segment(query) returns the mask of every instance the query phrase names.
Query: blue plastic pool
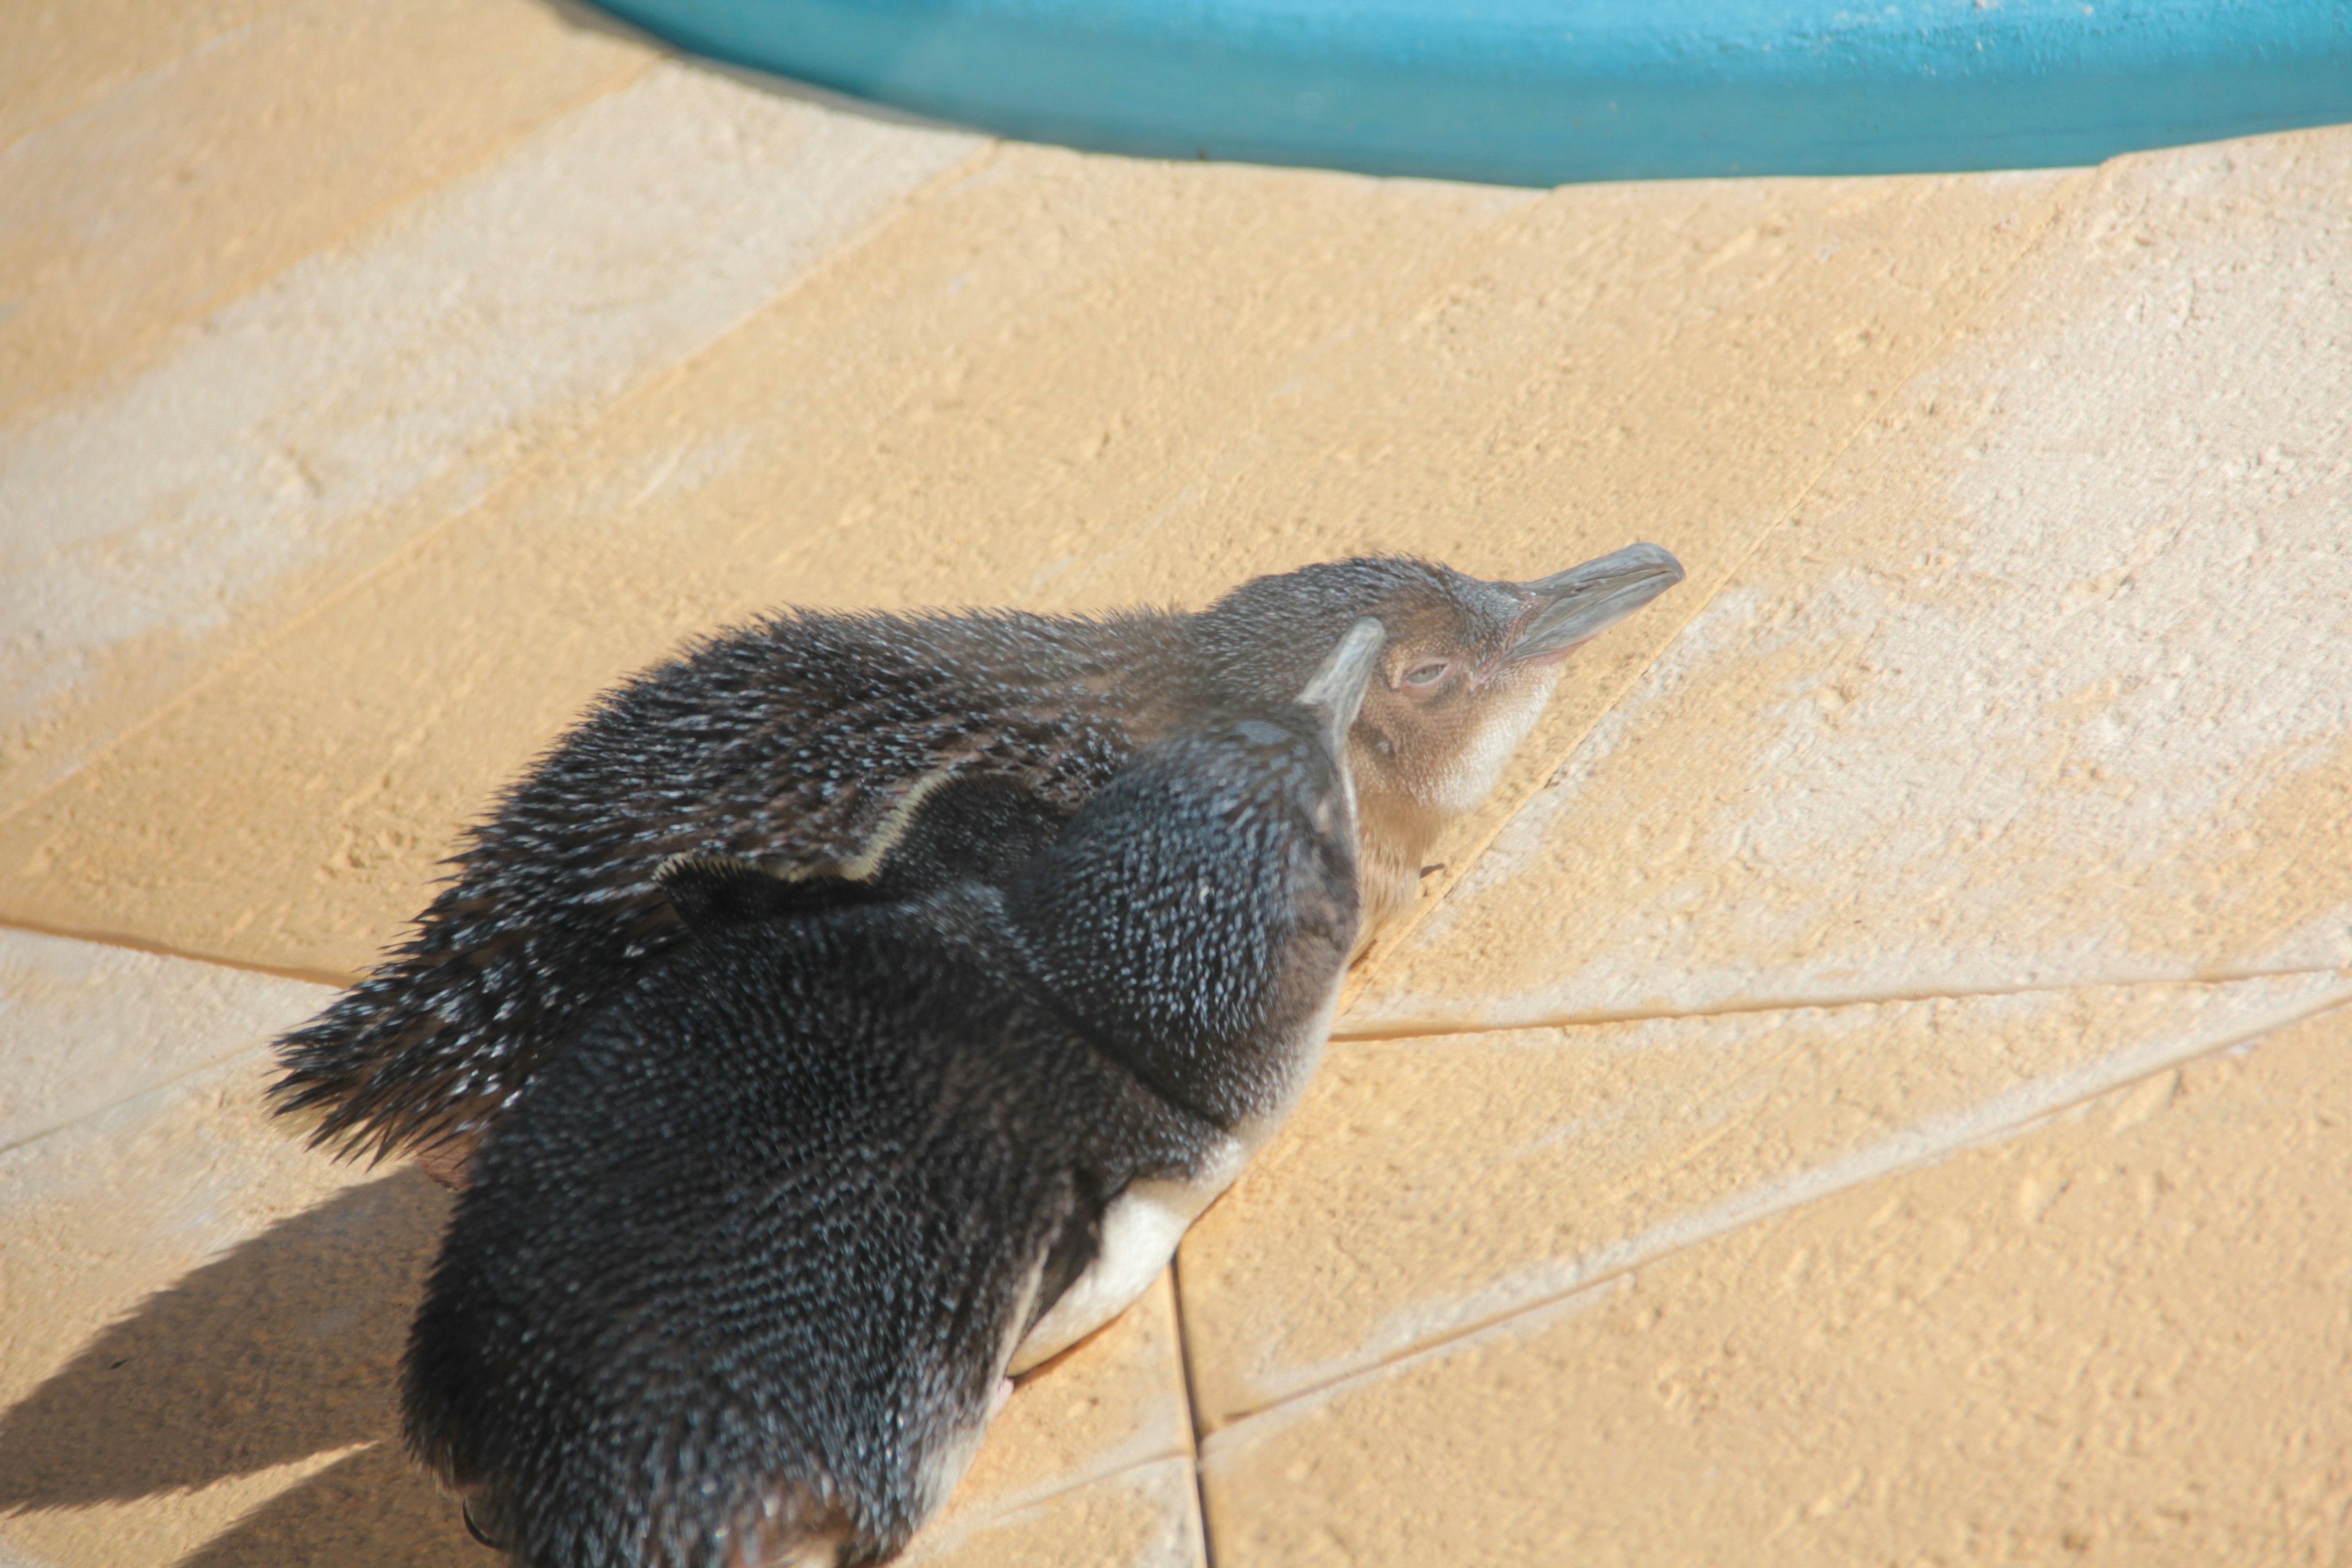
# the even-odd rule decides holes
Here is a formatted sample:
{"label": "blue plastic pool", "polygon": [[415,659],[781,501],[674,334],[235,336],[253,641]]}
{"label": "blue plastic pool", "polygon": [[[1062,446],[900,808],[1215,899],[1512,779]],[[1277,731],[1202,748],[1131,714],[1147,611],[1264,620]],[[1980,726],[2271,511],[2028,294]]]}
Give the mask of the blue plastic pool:
{"label": "blue plastic pool", "polygon": [[2352,120],[2352,0],[1901,0],[1853,6],[1797,0],[604,0],[610,10],[687,47],[916,112],[1012,136],[1144,155],[1243,160],[1539,185],[1582,180],[1761,174],[1884,173],[2081,164],[2135,149]]}

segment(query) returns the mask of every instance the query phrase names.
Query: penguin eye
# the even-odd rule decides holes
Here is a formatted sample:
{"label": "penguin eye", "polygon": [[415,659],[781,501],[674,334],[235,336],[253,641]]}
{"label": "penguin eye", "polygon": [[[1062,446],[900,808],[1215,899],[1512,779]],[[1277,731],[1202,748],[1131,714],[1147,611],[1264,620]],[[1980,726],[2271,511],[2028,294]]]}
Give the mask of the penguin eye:
{"label": "penguin eye", "polygon": [[1403,675],[1402,683],[1407,688],[1425,690],[1438,684],[1452,668],[1452,662],[1447,660],[1433,660],[1415,667]]}

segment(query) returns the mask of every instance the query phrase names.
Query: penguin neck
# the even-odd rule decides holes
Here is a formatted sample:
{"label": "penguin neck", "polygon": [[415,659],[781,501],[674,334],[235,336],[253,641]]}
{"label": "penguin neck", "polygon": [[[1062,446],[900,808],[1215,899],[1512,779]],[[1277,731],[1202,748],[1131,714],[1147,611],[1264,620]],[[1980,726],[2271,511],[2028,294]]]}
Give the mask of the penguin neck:
{"label": "penguin neck", "polygon": [[1246,1108],[1229,1103],[1228,1084],[1201,1086],[1190,1081],[1196,1076],[1186,1062],[1166,1058],[1163,1053],[1151,1049],[1150,1037],[1131,1037],[1128,1032],[1093,1021],[1050,987],[1042,984],[1032,986],[1033,1000],[1107,1063],[1136,1082],[1160,1102],[1221,1131],[1227,1131],[1246,1115]]}
{"label": "penguin neck", "polygon": [[1358,795],[1358,872],[1363,920],[1358,941],[1359,951],[1389,922],[1412,907],[1419,896],[1423,866],[1446,819],[1420,802],[1400,793],[1367,786],[1360,774]]}
{"label": "penguin neck", "polygon": [[[1361,900],[1361,920],[1356,951],[1360,952],[1382,926],[1416,903],[1425,857],[1447,822],[1445,815],[1408,794],[1383,784],[1379,772],[1363,765],[1360,757],[1355,771],[1358,820],[1358,871]],[[1178,664],[1151,669],[1153,689],[1182,693],[1179,702],[1149,704],[1150,730],[1137,731],[1138,745],[1149,744],[1177,726],[1185,715],[1214,705],[1273,701],[1286,693],[1277,689],[1303,679],[1287,665],[1269,666],[1234,659],[1233,628],[1203,614],[1181,617],[1171,643],[1182,649]],[[1148,707],[1139,700],[1139,716]]]}
{"label": "penguin neck", "polygon": [[1103,1058],[1166,1105],[1237,1138],[1253,1151],[1285,1116],[1313,1071],[1335,1011],[1340,971],[1311,1005],[1286,1009],[1286,1014],[1209,1051],[1175,1046],[1175,1030],[1098,1020],[1045,984],[1033,987],[1034,1001]]}

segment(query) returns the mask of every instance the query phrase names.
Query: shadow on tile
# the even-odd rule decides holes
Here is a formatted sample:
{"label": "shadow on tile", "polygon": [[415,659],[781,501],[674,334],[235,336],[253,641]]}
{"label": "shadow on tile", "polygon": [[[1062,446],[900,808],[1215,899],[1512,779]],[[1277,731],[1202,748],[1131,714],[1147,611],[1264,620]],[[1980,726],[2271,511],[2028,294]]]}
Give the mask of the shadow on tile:
{"label": "shadow on tile", "polygon": [[[334,1511],[337,1531],[395,1525],[374,1493],[431,1492],[420,1477],[403,1489],[393,1476],[408,1471],[397,1441],[396,1368],[417,1293],[446,1223],[450,1196],[411,1170],[354,1187],[271,1228],[149,1298],[0,1417],[0,1513],[84,1506],[193,1489],[353,1445],[376,1442],[380,1447],[336,1465],[253,1515],[218,1547],[297,1510]],[[368,1503],[353,1507],[358,1478],[367,1479]],[[238,1563],[280,1562],[266,1552],[235,1557]],[[335,1561],[405,1562],[397,1553]]]}
{"label": "shadow on tile", "polygon": [[406,1458],[395,1438],[340,1461],[247,1515],[223,1534],[182,1560],[176,1568],[485,1568],[503,1560],[475,1542],[460,1526],[456,1507]]}

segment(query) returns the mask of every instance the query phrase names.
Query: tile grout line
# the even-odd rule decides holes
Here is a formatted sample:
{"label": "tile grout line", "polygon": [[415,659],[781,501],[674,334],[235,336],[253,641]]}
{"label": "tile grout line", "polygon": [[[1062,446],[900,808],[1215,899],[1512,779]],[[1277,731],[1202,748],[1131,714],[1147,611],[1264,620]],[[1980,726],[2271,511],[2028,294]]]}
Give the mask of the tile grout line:
{"label": "tile grout line", "polygon": [[1197,1390],[1197,1375],[1185,1319],[1180,1241],[1179,1250],[1170,1258],[1171,1300],[1184,1406],[1188,1445],[1188,1461],[1192,1476],[1195,1511],[1199,1525],[1202,1568],[1216,1568],[1217,1554],[1212,1535],[1204,1474],[1201,1462],[1201,1446],[1204,1436]]}
{"label": "tile grout line", "polygon": [[339,990],[347,989],[362,977],[342,973],[268,964],[175,947],[129,933],[93,931],[50,924],[11,915],[0,915],[0,931],[16,931],[131,952],[274,978],[317,984]]}
{"label": "tile grout line", "polygon": [[[952,1551],[966,1543],[970,1535],[999,1527],[1023,1514],[1038,1510],[1094,1487],[1128,1479],[1159,1465],[1183,1461],[1182,1454],[1164,1454],[1150,1458],[1139,1458],[976,1508],[968,1517],[934,1519],[915,1535],[906,1550],[910,1554],[925,1550],[931,1532],[951,1524],[954,1532],[938,1537]],[[11,1568],[3,1560],[0,1568]]]}
{"label": "tile grout line", "polygon": [[[1602,1026],[1625,1023],[1696,1019],[1952,1000],[1990,999],[2093,990],[2166,986],[2222,986],[2265,979],[2286,979],[2352,973],[2337,966],[2319,965],[2089,977],[2009,986],[1958,986],[1840,994],[1739,999],[1683,1008],[1600,1010],[1537,1016],[1520,1019],[1404,1019],[1349,1028],[1343,1018],[1328,1037],[1339,1045]],[[341,990],[359,983],[360,974],[270,964],[161,943],[131,933],[89,931],[0,915],[0,931],[18,931]]]}
{"label": "tile grout line", "polygon": [[2352,974],[2352,971],[2332,965],[2270,969],[2204,970],[2175,974],[2154,973],[2008,985],[1964,986],[1780,998],[1732,999],[1717,1004],[1680,1008],[1637,1008],[1541,1016],[1514,1020],[1404,1019],[1351,1029],[1342,1022],[1329,1036],[1333,1043],[1370,1042],[1604,1026],[1633,1022],[1702,1019],[1779,1012],[1838,1010],[1852,1007],[2063,994],[2078,991],[2168,986],[2222,986],[2259,980]]}
{"label": "tile grout line", "polygon": [[[1771,1183],[1714,1206],[1724,1221],[1639,1253],[1640,1237],[1622,1245],[1632,1255],[1560,1289],[1458,1327],[1239,1411],[1217,1426],[1216,1432],[1228,1432],[1249,1421],[1391,1373],[1533,1315],[1566,1306],[1583,1297],[1614,1289],[1638,1272],[1758,1224],[1857,1190],[1870,1182],[1928,1168],[1969,1152],[2004,1142],[2094,1100],[2257,1042],[2272,1033],[2338,1012],[2352,1012],[2352,984],[2314,1000],[2171,1054],[2154,1055],[2109,1078],[2081,1071],[2049,1080],[2060,1092],[2043,1104],[2027,1100],[2011,1118],[1904,1152],[1902,1133],[1822,1169],[1833,1173],[1841,1164],[1860,1171],[1852,1180],[1832,1180],[1802,1193],[1790,1182]],[[1878,1168],[1860,1169],[1882,1152],[1888,1155]],[[2014,1090],[1984,1103],[1995,1106],[2020,1094]],[[1654,1237],[1671,1228],[1671,1223],[1643,1234]]]}
{"label": "tile grout line", "polygon": [[1418,900],[1391,940],[1378,942],[1349,975],[1345,1005],[1364,995],[1386,958],[1402,946],[1450,898],[1486,852],[1588,742],[1603,719],[1618,708],[1667,652],[1773,537],[1783,530],[1874,423],[1933,364],[1936,356],[1967,331],[1968,325],[2012,286],[2021,267],[2097,180],[2104,164],[2090,169],[2077,195],[2054,202],[2048,216],[2020,245],[1997,279],[1958,316],[1953,326],[1925,347],[1894,381],[1892,391],[1856,420],[1846,436],[1796,491],[1790,501],[1711,585],[1680,624],[1591,715],[1582,729],[1537,776],[1538,780],[1462,854],[1434,896]]}
{"label": "tile grout line", "polygon": [[977,174],[996,157],[1003,142],[989,138],[969,153],[892,201],[882,212],[674,364],[647,374],[618,394],[574,429],[554,437],[457,510],[409,537],[354,578],[332,589],[260,634],[249,647],[232,654],[114,734],[68,772],[0,816],[0,827],[22,817],[198,698],[260,661],[291,637],[360,595],[388,574],[412,561],[551,462],[557,453],[573,448],[624,411],[669,387],[751,321],[830,272],[938,192]]}
{"label": "tile grout line", "polygon": [[110,1101],[0,1146],[0,1157],[4,1157],[117,1110],[142,1097],[247,1058],[268,1056],[271,1047],[266,1045],[242,1047],[151,1081]]}

